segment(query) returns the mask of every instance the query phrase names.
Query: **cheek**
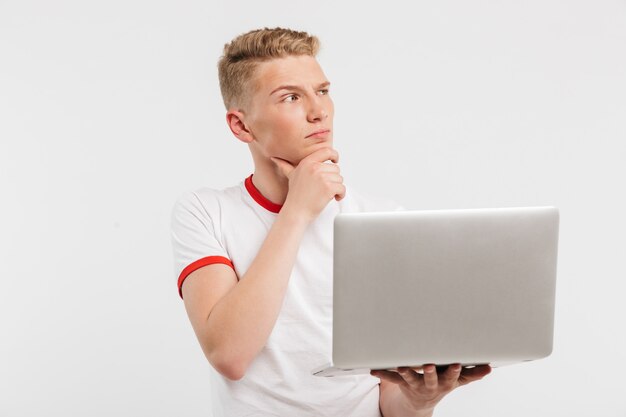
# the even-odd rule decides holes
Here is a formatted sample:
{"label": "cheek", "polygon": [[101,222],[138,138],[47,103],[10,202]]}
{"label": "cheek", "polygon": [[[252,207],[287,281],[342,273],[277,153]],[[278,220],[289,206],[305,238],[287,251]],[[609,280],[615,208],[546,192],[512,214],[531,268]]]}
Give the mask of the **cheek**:
{"label": "cheek", "polygon": [[294,110],[284,112],[275,118],[273,125],[274,134],[287,138],[299,135],[303,132],[304,128],[302,111],[298,109],[292,109]]}
{"label": "cheek", "polygon": [[300,144],[297,139],[305,137],[306,123],[304,123],[306,117],[301,106],[293,106],[290,108],[286,106],[277,110],[266,113],[265,118],[261,119],[262,123],[259,126],[259,133],[264,137],[267,148],[270,153],[278,154],[282,151],[300,146]]}

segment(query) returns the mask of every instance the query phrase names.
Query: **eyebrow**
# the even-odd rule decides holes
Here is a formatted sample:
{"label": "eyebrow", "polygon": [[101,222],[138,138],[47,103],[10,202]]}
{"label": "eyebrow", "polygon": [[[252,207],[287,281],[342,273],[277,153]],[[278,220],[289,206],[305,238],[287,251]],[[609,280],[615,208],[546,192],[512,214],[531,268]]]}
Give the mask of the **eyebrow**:
{"label": "eyebrow", "polygon": [[[284,89],[286,90],[290,90],[303,91],[303,88],[299,86],[293,85],[283,85],[273,90],[270,94],[270,96],[274,94],[276,92]],[[326,81],[318,85],[318,89],[330,86],[330,81]]]}

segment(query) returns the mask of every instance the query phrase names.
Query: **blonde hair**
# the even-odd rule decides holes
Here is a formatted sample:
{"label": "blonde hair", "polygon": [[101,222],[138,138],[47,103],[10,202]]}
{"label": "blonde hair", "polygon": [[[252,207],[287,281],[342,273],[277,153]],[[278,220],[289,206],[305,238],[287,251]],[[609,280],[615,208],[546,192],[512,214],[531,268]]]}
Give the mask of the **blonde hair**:
{"label": "blonde hair", "polygon": [[253,30],[238,36],[224,46],[223,54],[220,58],[218,64],[218,71],[220,88],[225,106],[227,110],[233,107],[246,105],[249,97],[256,87],[253,82],[254,73],[259,63],[272,59],[295,55],[307,55],[315,57],[318,52],[320,44],[318,38],[305,32],[276,27],[272,29],[266,28]]}

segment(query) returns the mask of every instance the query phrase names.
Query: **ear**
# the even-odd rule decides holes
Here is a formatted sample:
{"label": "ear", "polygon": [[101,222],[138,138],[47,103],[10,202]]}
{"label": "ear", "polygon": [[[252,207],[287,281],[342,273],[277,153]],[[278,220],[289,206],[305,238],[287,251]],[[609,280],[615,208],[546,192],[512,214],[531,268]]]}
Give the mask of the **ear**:
{"label": "ear", "polygon": [[226,114],[226,122],[234,136],[243,142],[248,143],[252,142],[254,138],[246,125],[244,121],[244,114],[237,110],[228,110]]}

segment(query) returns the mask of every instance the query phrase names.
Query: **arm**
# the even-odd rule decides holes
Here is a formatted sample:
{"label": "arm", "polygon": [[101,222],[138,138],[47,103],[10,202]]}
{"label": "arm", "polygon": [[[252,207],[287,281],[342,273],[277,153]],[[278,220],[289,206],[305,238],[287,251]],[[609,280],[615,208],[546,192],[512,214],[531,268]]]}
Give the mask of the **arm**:
{"label": "arm", "polygon": [[185,281],[182,288],[185,307],[197,337],[208,360],[216,370],[231,380],[237,380],[242,378],[248,366],[265,344],[278,317],[298,248],[308,222],[281,210],[267,236],[255,259],[242,279],[238,282],[235,273],[230,267],[220,264],[210,265],[194,271]]}
{"label": "arm", "polygon": [[276,166],[289,181],[289,188],[286,200],[258,253],[242,279],[238,281],[234,271],[225,265],[209,265],[194,271],[184,282],[182,289],[186,308],[192,325],[206,357],[216,370],[231,380],[241,379],[251,363],[265,345],[279,315],[299,246],[305,230],[332,198],[341,199],[346,194],[337,165],[322,163],[327,160],[339,161],[337,152],[330,148],[323,148],[304,158],[296,168],[285,161],[279,159]]}

